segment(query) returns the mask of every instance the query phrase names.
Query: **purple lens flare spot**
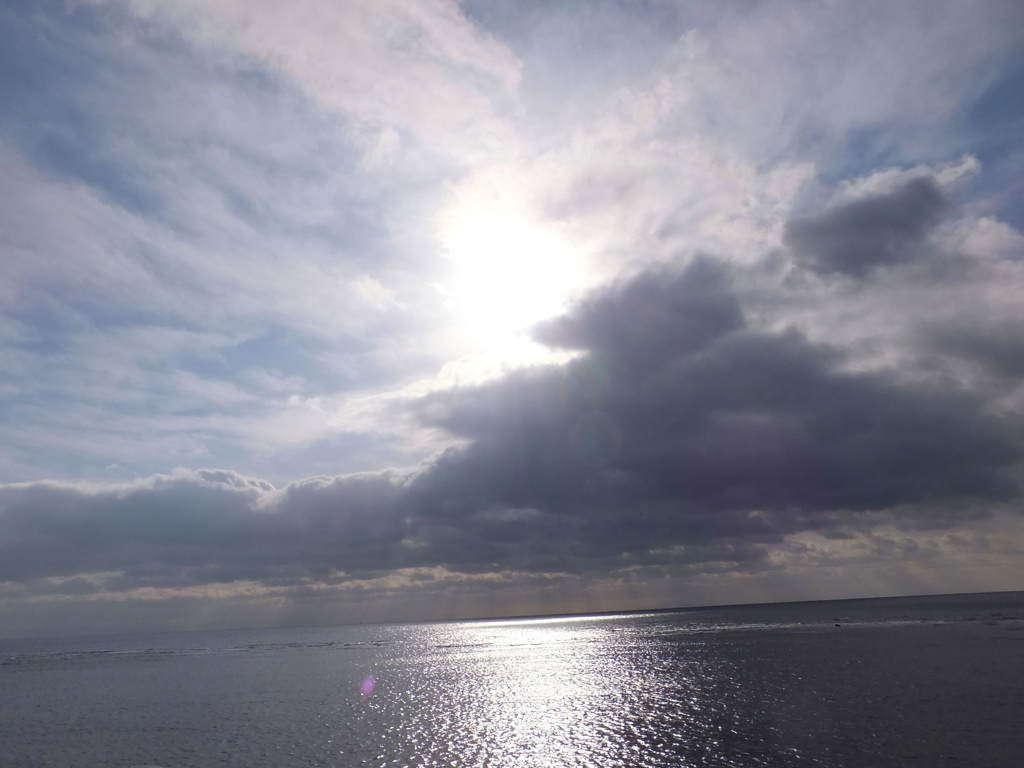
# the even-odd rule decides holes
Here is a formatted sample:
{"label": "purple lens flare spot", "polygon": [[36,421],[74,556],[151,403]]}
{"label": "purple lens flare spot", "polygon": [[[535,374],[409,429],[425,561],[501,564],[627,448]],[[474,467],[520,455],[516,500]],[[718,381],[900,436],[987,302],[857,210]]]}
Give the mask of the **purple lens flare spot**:
{"label": "purple lens flare spot", "polygon": [[360,689],[361,695],[366,696],[371,695],[374,691],[376,683],[376,678],[371,675],[365,677],[360,684]]}

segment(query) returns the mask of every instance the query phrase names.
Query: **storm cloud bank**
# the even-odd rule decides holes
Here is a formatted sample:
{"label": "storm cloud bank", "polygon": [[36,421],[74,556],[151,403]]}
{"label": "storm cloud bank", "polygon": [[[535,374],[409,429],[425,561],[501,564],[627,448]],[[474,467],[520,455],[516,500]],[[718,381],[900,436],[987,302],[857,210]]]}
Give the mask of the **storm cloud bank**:
{"label": "storm cloud bank", "polygon": [[[458,442],[414,470],[313,478],[279,487],[225,470],[184,470],[124,485],[14,484],[0,487],[0,579],[19,600],[247,582],[273,588],[346,583],[420,569],[455,574],[605,574],[663,567],[762,568],[791,537],[809,533],[839,541],[875,530],[952,531],[968,522],[1021,510],[1021,422],[1015,394],[1016,346],[979,332],[970,309],[1009,275],[1021,275],[1020,253],[973,273],[954,294],[916,279],[912,301],[898,273],[877,272],[935,258],[971,260],[928,241],[951,206],[934,180],[919,177],[888,191],[863,195],[789,224],[786,250],[742,265],[704,254],[650,268],[597,290],[567,314],[536,329],[538,341],[580,353],[568,363],[522,369],[482,385],[436,392],[403,405],[423,424],[446,431]],[[814,305],[820,311],[882,300],[889,329],[868,348],[813,338],[788,313],[790,304]],[[928,296],[942,294],[945,303],[929,315]],[[961,302],[963,313],[951,315],[949,301]]]}

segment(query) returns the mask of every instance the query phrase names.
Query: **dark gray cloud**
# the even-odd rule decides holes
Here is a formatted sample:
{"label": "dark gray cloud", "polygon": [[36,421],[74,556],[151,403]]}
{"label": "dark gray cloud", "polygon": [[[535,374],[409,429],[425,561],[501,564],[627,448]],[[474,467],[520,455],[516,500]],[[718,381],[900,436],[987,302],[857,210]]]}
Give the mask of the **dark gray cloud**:
{"label": "dark gray cloud", "polygon": [[[760,272],[699,255],[683,265],[656,267],[595,292],[568,314],[537,329],[539,340],[582,353],[566,364],[524,369],[485,384],[438,392],[415,401],[410,408],[424,424],[445,430],[461,441],[411,473],[384,472],[313,478],[279,488],[224,470],[182,471],[123,486],[87,487],[42,483],[0,486],[0,581],[36,583],[35,589],[77,595],[142,587],[174,587],[248,580],[286,589],[377,577],[402,569],[443,567],[447,573],[598,574],[638,568],[762,568],[787,535],[814,531],[833,541],[883,525],[911,530],[952,528],[1020,499],[1014,472],[1022,458],[1018,424],[992,414],[993,388],[975,391],[946,377],[909,376],[889,367],[857,368],[843,348],[816,341],[795,327],[755,325],[748,317],[742,290]],[[941,355],[971,353],[1011,372],[1016,346],[953,343],[946,330]],[[904,210],[907,196],[923,194],[915,183],[881,199]],[[841,208],[817,220],[840,230],[849,224]],[[863,216],[888,233],[893,219]],[[68,580],[55,585],[40,580],[57,576]]]}
{"label": "dark gray cloud", "polygon": [[95,489],[49,483],[11,485],[0,488],[0,581],[88,573],[120,572],[127,575],[111,587],[167,586],[252,579],[268,580],[326,575],[332,568],[370,570],[394,565],[392,551],[401,537],[401,518],[395,513],[398,485],[389,473],[305,480],[277,492],[268,483],[222,470],[198,470],[159,476],[127,486]]}
{"label": "dark gray cloud", "polygon": [[800,262],[819,273],[839,273],[854,277],[863,277],[876,268],[894,265],[911,260],[922,252],[921,248],[929,232],[939,221],[946,203],[943,193],[932,178],[920,177],[906,182],[891,192],[871,195],[841,204],[821,214],[791,221],[785,229],[785,240]]}
{"label": "dark gray cloud", "polygon": [[536,333],[538,339],[550,345],[599,353],[624,362],[651,362],[669,357],[683,355],[744,324],[739,302],[730,290],[728,273],[723,263],[708,257],[699,257],[685,270],[656,267],[584,300],[573,313],[543,325]]}
{"label": "dark gray cloud", "polygon": [[[646,274],[585,301],[576,314],[541,329],[541,338],[587,349],[587,355],[563,367],[522,372],[482,387],[433,395],[422,404],[424,417],[471,442],[440,457],[412,486],[423,519],[441,525],[444,558],[515,560],[520,568],[555,561],[578,564],[646,556],[649,551],[672,546],[697,548],[720,540],[769,543],[797,530],[830,530],[870,519],[910,524],[951,504],[997,502],[1016,493],[1005,471],[1020,455],[1005,425],[987,415],[985,398],[938,385],[906,383],[894,373],[846,371],[841,351],[811,342],[798,331],[764,332],[747,327],[720,265],[700,258],[683,271]],[[537,514],[521,524],[534,533],[524,562],[520,545],[475,522],[484,509],[533,509]]]}
{"label": "dark gray cloud", "polygon": [[985,321],[962,320],[958,323],[931,323],[921,330],[922,341],[927,349],[944,357],[953,357],[971,362],[990,375],[1019,380],[1024,374],[1024,320],[1020,317],[1000,317],[994,316]]}

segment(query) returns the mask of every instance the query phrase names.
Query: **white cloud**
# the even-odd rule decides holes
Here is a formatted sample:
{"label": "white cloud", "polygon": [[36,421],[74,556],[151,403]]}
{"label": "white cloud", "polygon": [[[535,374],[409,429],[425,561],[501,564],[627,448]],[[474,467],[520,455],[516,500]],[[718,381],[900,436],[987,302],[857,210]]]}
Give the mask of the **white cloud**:
{"label": "white cloud", "polygon": [[110,0],[145,18],[163,18],[180,26],[184,33],[215,50],[225,45],[250,55],[291,77],[318,102],[354,121],[356,134],[368,143],[368,154],[379,158],[381,136],[396,136],[379,130],[396,129],[411,136],[429,150],[440,150],[462,161],[499,151],[511,138],[498,113],[501,103],[513,100],[521,66],[514,53],[467,20],[455,0],[411,2],[404,0],[363,0],[341,3],[306,0],[284,4],[267,0],[192,0],[171,5],[140,0]]}

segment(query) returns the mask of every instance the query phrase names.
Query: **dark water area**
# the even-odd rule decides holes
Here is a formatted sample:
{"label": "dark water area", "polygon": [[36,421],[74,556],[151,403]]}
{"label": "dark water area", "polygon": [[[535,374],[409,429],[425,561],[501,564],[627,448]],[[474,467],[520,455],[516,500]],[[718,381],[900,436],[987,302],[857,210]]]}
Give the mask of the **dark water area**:
{"label": "dark water area", "polygon": [[1024,752],[1024,592],[708,608],[656,613],[550,619],[184,633],[38,641],[0,641],[0,766],[74,768],[149,766],[276,768],[334,766],[1020,766]]}

